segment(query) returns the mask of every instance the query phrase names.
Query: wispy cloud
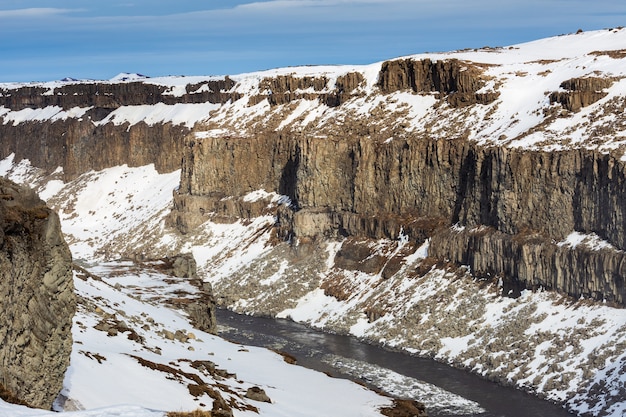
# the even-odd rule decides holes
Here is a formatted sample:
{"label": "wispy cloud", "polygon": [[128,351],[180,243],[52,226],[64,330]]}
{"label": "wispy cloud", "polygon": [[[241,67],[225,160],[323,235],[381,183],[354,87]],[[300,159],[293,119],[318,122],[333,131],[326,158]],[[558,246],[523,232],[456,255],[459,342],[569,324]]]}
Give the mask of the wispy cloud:
{"label": "wispy cloud", "polygon": [[49,8],[23,8],[25,9],[4,10],[0,10],[0,18],[27,18],[48,17],[56,15],[61,15],[79,11],[81,10],[75,9]]}

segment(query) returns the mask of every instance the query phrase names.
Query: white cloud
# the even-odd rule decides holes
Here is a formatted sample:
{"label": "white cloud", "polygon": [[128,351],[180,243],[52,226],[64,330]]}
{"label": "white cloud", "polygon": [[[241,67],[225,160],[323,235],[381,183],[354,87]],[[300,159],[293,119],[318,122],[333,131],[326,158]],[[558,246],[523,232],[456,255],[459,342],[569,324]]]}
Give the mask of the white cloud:
{"label": "white cloud", "polygon": [[48,8],[26,8],[24,9],[4,10],[0,10],[0,18],[26,18],[47,17],[55,15],[59,15],[79,11],[74,9]]}

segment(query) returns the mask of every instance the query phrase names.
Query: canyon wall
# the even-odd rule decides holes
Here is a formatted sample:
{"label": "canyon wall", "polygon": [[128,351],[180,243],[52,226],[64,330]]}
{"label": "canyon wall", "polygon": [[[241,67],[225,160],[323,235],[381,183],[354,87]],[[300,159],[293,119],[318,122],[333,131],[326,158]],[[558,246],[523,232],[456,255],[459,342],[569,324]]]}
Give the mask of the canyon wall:
{"label": "canyon wall", "polygon": [[[400,229],[381,230],[365,227],[368,218],[376,217],[381,223],[388,218],[405,219],[406,226],[419,219],[443,220],[447,225],[488,226],[510,235],[535,232],[559,241],[575,230],[598,235],[620,249],[626,248],[626,208],[622,199],[626,184],[625,164],[610,155],[580,149],[554,152],[532,151],[478,146],[464,140],[433,140],[422,137],[397,138],[387,143],[381,143],[372,138],[351,137],[336,139],[269,134],[252,138],[210,138],[188,141],[184,156],[179,195],[222,199],[227,196],[241,197],[254,190],[263,189],[288,196],[298,214],[323,212],[340,222],[331,229],[344,224],[352,235],[395,238]],[[362,218],[363,227],[353,220],[341,221],[341,216]],[[206,207],[207,214],[214,209]]]}
{"label": "canyon wall", "polygon": [[51,172],[59,167],[63,167],[64,179],[70,180],[85,172],[126,164],[130,166],[141,166],[153,164],[159,172],[170,172],[180,168],[183,139],[189,132],[189,128],[169,123],[158,123],[150,126],[143,122],[131,126],[127,123],[120,125],[109,123],[96,127],[89,118],[79,119],[72,118],[67,120],[26,122],[15,125],[0,123],[0,156],[3,158],[15,153],[15,160],[29,159],[34,166]]}
{"label": "canyon wall", "polygon": [[61,83],[52,87],[43,85],[8,87],[0,87],[0,106],[16,111],[53,106],[57,106],[67,110],[76,107],[91,107],[95,109],[94,113],[98,114],[102,119],[104,114],[122,106],[153,105],[159,103],[170,105],[181,103],[223,103],[229,100],[240,98],[239,96],[228,92],[235,84],[229,77],[186,84],[181,92],[174,92],[172,88],[168,86],[139,81],[99,82]]}
{"label": "canyon wall", "polygon": [[[230,211],[233,218],[260,215],[263,204],[256,211],[240,197],[259,189],[286,195],[291,199],[290,209],[281,208],[277,215],[280,234],[308,240],[323,237],[348,236],[395,239],[401,233],[418,242],[431,237],[431,256],[471,266],[478,273],[501,274],[519,280],[522,288],[537,285],[566,292],[573,296],[587,295],[624,304],[623,251],[626,246],[626,206],[622,197],[626,191],[626,173],[624,163],[610,155],[581,149],[553,152],[520,150],[479,146],[465,140],[438,140],[409,136],[382,143],[373,138],[347,137],[339,139],[269,134],[246,138],[209,138],[189,141],[185,150],[180,189],[175,197],[177,222],[183,232],[198,225],[218,211],[225,215]],[[555,242],[563,241],[573,231],[595,234],[615,247],[604,252],[558,249]],[[450,233],[452,225],[484,229],[481,233]]]}
{"label": "canyon wall", "polygon": [[[183,104],[213,103],[219,104],[240,98],[238,94],[227,92],[235,83],[227,78],[187,84],[181,92],[173,92],[171,87],[141,82],[104,82],[60,84],[56,86],[23,86],[15,88],[0,88],[0,109],[23,113],[22,118],[27,120],[5,121],[0,127],[0,158],[4,158],[14,152],[16,160],[29,159],[34,166],[50,171],[63,166],[65,178],[69,180],[85,172],[125,164],[132,166],[141,166],[153,163],[159,172],[170,172],[180,168],[183,139],[191,129],[185,125],[166,122],[113,123],[104,119],[117,109],[129,107],[139,111],[151,105],[173,106]],[[54,115],[55,111],[71,112],[63,117],[29,117],[29,113],[48,109]],[[81,114],[77,117],[71,117],[72,110]]]}
{"label": "canyon wall", "polygon": [[49,409],[62,387],[65,372],[69,364],[72,347],[72,319],[76,308],[70,252],[61,232],[58,216],[32,191],[0,178],[0,308],[2,312],[2,323],[0,327],[0,385],[14,396],[32,406]]}
{"label": "canyon wall", "polygon": [[[521,288],[543,286],[575,296],[589,296],[625,304],[620,257],[626,246],[625,168],[617,145],[603,152],[590,146],[527,147],[498,145],[507,135],[477,141],[470,138],[477,126],[488,126],[506,106],[499,87],[514,78],[516,83],[532,69],[541,78],[560,68],[552,61],[529,61],[527,69],[489,74],[498,65],[458,59],[408,59],[381,62],[374,79],[371,69],[304,74],[284,73],[251,76],[252,80],[223,78],[173,87],[148,82],[67,84],[52,88],[32,86],[1,90],[0,105],[16,113],[46,106],[87,109],[81,117],[0,124],[0,157],[15,153],[17,160],[28,158],[33,165],[50,170],[62,165],[66,178],[115,165],[155,165],[160,172],[181,169],[180,187],[175,193],[169,224],[186,234],[207,220],[232,221],[272,212],[276,217],[275,231],[279,239],[306,242],[344,237],[396,239],[401,233],[418,243],[431,239],[430,254],[444,260],[470,265],[481,275],[510,277]],[[541,144],[551,139],[550,123],[566,125],[568,115],[607,99],[617,77],[572,77],[569,71],[567,79],[554,79],[552,91],[541,88],[534,124],[514,137],[544,133]],[[218,106],[197,124],[149,123],[99,123],[123,106],[172,105],[204,102]],[[579,248],[555,246],[573,232],[594,234],[614,247],[600,257]],[[251,199],[245,195],[260,189],[287,197],[290,204],[270,205],[271,198]],[[525,256],[537,239],[544,243],[537,256],[546,257],[540,269],[529,267],[534,259]],[[600,107],[587,124],[594,135],[613,131],[606,124],[596,129],[592,122],[603,119]],[[488,232],[449,234],[451,225],[473,229],[487,228]],[[509,129],[520,122],[518,112],[502,117]],[[411,116],[412,107],[425,106],[421,114]],[[610,109],[624,105],[614,96]],[[419,117],[429,120],[412,125]],[[305,104],[314,116],[306,115]]]}

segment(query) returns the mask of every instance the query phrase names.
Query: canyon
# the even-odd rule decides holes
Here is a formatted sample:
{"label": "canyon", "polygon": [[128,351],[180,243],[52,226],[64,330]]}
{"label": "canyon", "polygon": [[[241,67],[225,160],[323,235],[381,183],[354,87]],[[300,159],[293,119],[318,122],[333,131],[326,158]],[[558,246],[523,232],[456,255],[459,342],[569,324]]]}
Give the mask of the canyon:
{"label": "canyon", "polygon": [[225,77],[183,77],[147,78],[129,75],[124,81],[70,81],[0,86],[0,167],[7,177],[33,185],[58,212],[74,256],[84,264],[123,257],[134,260],[157,259],[192,251],[204,281],[211,284],[217,304],[239,312],[289,318],[329,331],[355,335],[366,340],[451,363],[504,384],[513,384],[585,415],[616,415],[623,407],[626,323],[620,322],[626,301],[626,205],[623,197],[626,185],[626,86],[622,52],[626,47],[626,30],[616,29],[563,36],[515,46],[419,55],[363,66],[286,68]]}

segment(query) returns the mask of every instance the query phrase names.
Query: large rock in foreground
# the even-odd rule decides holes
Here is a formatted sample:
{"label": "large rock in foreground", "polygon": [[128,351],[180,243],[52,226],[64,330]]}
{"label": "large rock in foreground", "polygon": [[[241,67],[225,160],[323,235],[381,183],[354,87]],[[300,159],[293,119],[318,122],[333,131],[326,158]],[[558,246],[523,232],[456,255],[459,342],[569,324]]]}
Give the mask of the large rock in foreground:
{"label": "large rock in foreground", "polygon": [[72,319],[76,308],[71,263],[71,254],[62,234],[58,217],[33,191],[0,178],[0,307],[2,318],[0,322],[0,384],[16,397],[32,406],[50,409],[54,400],[61,390],[65,372],[69,363],[72,346]]}

